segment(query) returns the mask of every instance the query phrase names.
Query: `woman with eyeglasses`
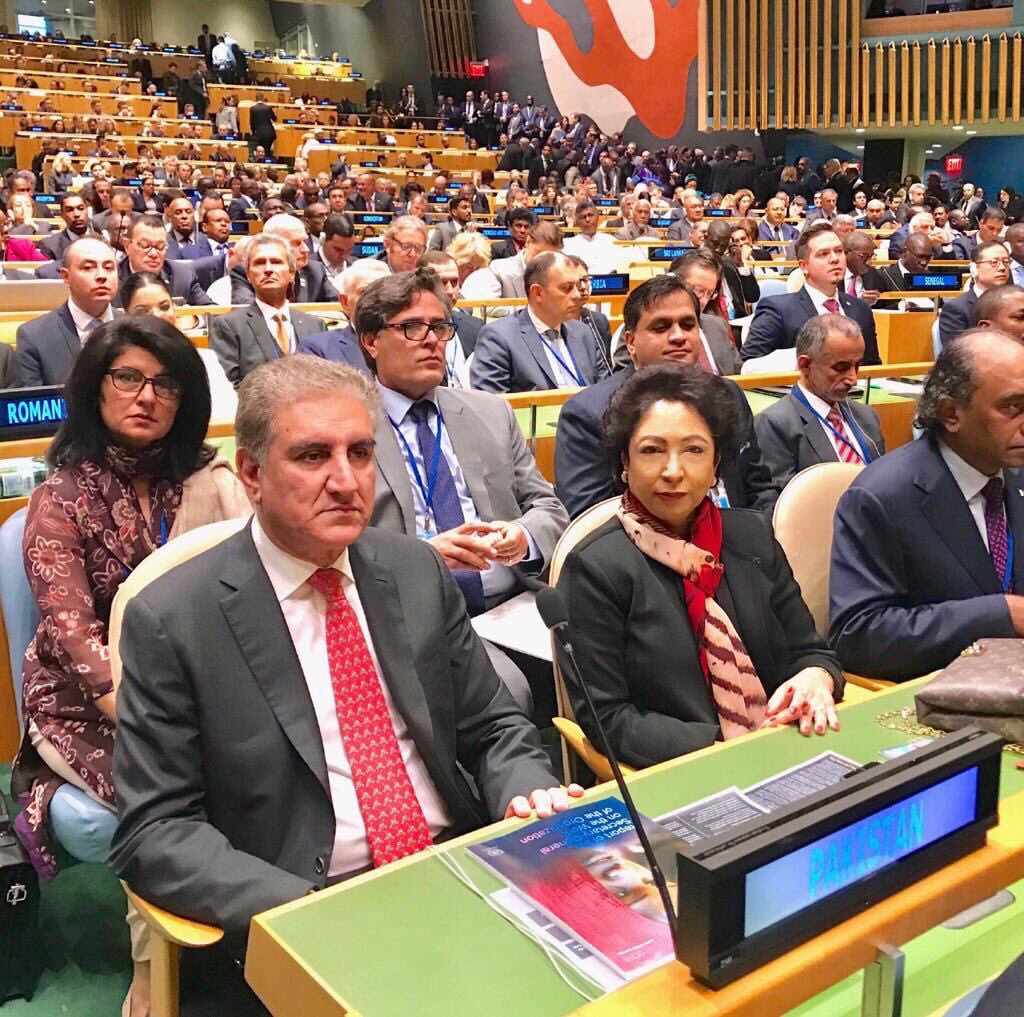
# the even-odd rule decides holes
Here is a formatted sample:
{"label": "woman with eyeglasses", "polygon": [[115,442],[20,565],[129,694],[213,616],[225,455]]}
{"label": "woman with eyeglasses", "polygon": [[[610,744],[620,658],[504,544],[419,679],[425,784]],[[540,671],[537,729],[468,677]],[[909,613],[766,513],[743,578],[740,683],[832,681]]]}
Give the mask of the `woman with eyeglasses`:
{"label": "woman with eyeglasses", "polygon": [[[13,767],[12,786],[25,808],[17,819],[17,830],[39,872],[52,876],[58,867],[46,824],[49,804],[60,783],[69,782],[112,811],[117,803],[110,770],[117,719],[106,633],[111,605],[119,586],[149,554],[181,533],[207,523],[248,514],[248,502],[229,465],[204,441],[210,417],[210,395],[203,363],[191,343],[166,321],[129,315],[96,328],[79,354],[65,389],[67,416],[47,454],[54,473],[31,495],[23,543],[26,573],[41,617],[38,629],[24,656],[23,674],[25,735]],[[143,1014],[147,981],[142,930],[132,926],[137,985],[133,983],[131,1012]]]}

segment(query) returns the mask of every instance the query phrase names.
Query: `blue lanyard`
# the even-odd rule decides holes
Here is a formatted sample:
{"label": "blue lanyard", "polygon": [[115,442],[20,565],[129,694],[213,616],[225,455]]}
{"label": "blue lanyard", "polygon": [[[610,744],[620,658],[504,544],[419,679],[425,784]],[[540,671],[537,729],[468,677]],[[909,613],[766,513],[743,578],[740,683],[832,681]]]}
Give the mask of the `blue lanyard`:
{"label": "blue lanyard", "polygon": [[570,367],[552,344],[543,336],[541,336],[541,341],[563,369],[577,385],[581,387],[585,386],[585,382],[579,369],[577,363],[567,340],[565,342],[565,347],[573,366]]}
{"label": "blue lanyard", "polygon": [[840,407],[840,415],[846,424],[851,428],[861,447],[854,445],[844,433],[838,431],[810,404],[805,395],[798,385],[794,385],[791,391],[794,397],[805,406],[836,439],[860,456],[865,464],[872,462],[873,458],[868,448],[869,443],[863,432],[850,415],[845,415]]}
{"label": "blue lanyard", "polygon": [[389,420],[403,448],[403,452],[415,482],[422,495],[425,509],[424,516],[425,529],[429,532],[432,513],[432,504],[435,491],[441,453],[441,444],[443,428],[443,420],[440,407],[435,404],[438,425],[430,468],[425,483],[412,449],[397,423],[388,415]]}
{"label": "blue lanyard", "polygon": [[1014,561],[1014,535],[1008,524],[1008,517],[1007,519],[1007,560],[1003,576],[1001,577],[1002,587],[1004,594],[1008,594],[1012,586]]}

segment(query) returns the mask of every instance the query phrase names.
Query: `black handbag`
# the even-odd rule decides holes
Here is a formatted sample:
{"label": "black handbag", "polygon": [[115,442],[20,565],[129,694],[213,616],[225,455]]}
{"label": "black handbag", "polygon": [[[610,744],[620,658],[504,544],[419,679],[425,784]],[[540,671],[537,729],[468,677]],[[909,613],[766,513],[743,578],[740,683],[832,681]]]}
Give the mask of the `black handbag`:
{"label": "black handbag", "polygon": [[30,1000],[36,988],[39,972],[40,945],[38,941],[38,920],[40,895],[38,877],[14,831],[8,800],[0,791],[0,1005],[12,998],[19,997]]}

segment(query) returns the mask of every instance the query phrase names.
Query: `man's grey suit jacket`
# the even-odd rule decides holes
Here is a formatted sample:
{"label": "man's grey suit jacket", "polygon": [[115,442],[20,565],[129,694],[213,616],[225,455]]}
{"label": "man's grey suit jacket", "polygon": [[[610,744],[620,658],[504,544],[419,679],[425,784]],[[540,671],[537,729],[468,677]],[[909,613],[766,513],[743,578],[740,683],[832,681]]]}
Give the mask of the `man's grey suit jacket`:
{"label": "man's grey suit jacket", "polygon": [[492,272],[498,280],[501,287],[501,298],[525,297],[526,293],[524,280],[525,272],[525,262],[521,252],[512,257],[492,260],[489,267]]}
{"label": "man's grey suit jacket", "polygon": [[[554,375],[542,340],[525,309],[491,322],[479,331],[470,372],[471,384],[474,389],[495,393],[551,390],[560,387],[560,380]],[[608,376],[608,369],[599,353],[594,335],[588,327],[579,321],[567,321],[563,326],[566,343],[582,376],[583,385],[589,385]]]}
{"label": "man's grey suit jacket", "polygon": [[[257,305],[252,304],[222,316],[212,318],[210,324],[209,344],[216,354],[229,380],[237,388],[246,375],[262,364],[280,356],[280,350]],[[324,321],[320,317],[289,308],[289,314],[296,338],[296,349],[305,339],[324,332]]]}
{"label": "man's grey suit jacket", "polygon": [[[763,458],[778,486],[782,488],[799,472],[813,465],[825,462],[838,462],[838,456],[820,421],[804,403],[789,394],[754,416],[754,427]],[[873,461],[885,452],[884,441],[877,412],[869,406],[850,400],[845,407],[868,440],[868,453]]]}
{"label": "man's grey suit jacket", "polygon": [[[178,914],[225,928],[230,948],[241,952],[252,915],[325,886],[336,826],[321,735],[308,690],[281,608],[247,528],[154,581],[127,604],[120,646],[124,673],[118,693],[118,737],[114,760],[119,820],[110,855],[115,871],[147,899]],[[469,622],[460,592],[439,556],[422,541],[370,528],[349,548],[351,566],[384,680],[452,820],[451,836],[500,819],[513,796],[557,784],[534,729],[500,682]]]}
{"label": "man's grey suit jacket", "polygon": [[66,301],[60,307],[21,325],[16,332],[16,370],[19,386],[26,387],[64,384],[81,349],[82,344]]}
{"label": "man's grey suit jacket", "polygon": [[[447,431],[480,519],[487,521],[518,521],[531,533],[543,560],[537,571],[546,566],[559,538],[569,523],[568,514],[549,483],[539,471],[510,405],[502,398],[484,393],[440,387],[434,393]],[[407,465],[391,424],[385,417],[377,429],[375,450],[377,465],[375,502],[371,525],[416,536],[416,523],[412,488]]]}

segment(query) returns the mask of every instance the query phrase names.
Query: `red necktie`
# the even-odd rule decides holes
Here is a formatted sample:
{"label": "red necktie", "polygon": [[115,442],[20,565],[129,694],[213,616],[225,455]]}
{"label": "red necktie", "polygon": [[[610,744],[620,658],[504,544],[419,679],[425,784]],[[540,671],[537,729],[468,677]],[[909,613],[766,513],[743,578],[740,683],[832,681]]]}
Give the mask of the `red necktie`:
{"label": "red necktie", "polygon": [[706,372],[713,375],[717,375],[718,371],[708,355],[707,351],[699,335],[697,341],[698,356],[697,363],[700,368]]}
{"label": "red necktie", "polygon": [[849,296],[857,298],[857,276],[851,273],[850,280],[847,287],[847,292]]}
{"label": "red necktie", "polygon": [[826,311],[831,314],[841,314],[841,307],[837,299],[833,298],[828,298],[823,304]]}
{"label": "red necktie", "polygon": [[842,463],[863,464],[863,458],[851,441],[848,436],[844,419],[837,405],[833,405],[826,417],[826,421],[832,428],[836,435],[837,454]]}
{"label": "red necktie", "polygon": [[375,667],[355,613],[342,590],[342,574],[335,569],[317,569],[307,582],[327,600],[326,635],[328,660],[338,719],[373,862],[377,867],[422,850],[432,844],[430,832],[403,761],[391,717]]}

